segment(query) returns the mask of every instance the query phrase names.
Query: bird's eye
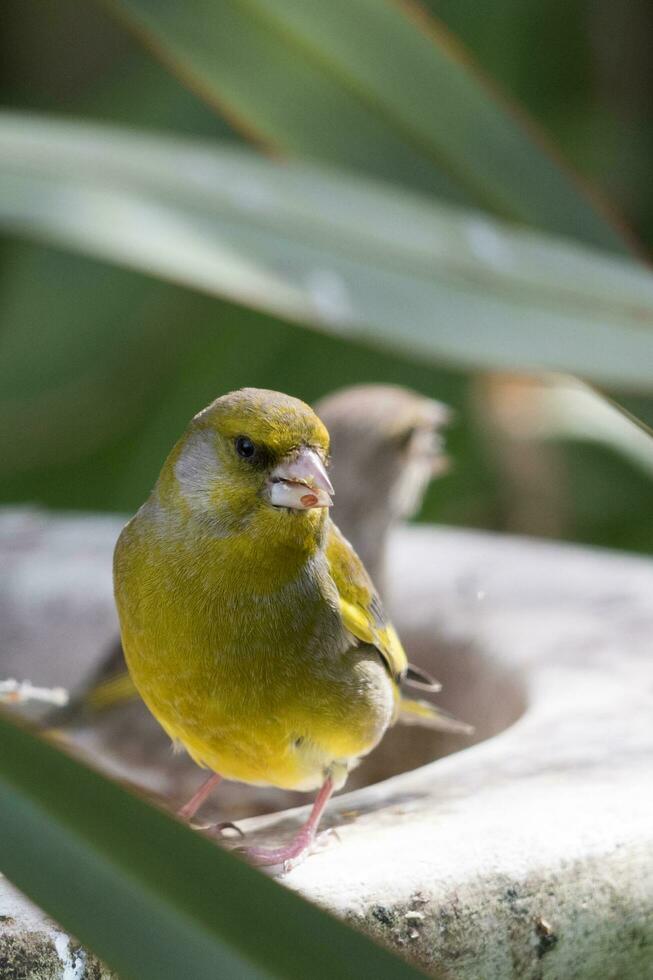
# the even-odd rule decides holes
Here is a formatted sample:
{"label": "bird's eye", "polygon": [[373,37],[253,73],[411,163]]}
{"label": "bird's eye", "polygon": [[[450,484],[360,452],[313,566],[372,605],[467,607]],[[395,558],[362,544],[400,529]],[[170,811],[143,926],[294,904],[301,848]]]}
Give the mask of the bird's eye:
{"label": "bird's eye", "polygon": [[396,436],[395,440],[395,444],[398,449],[403,451],[409,448],[415,437],[418,430],[416,427],[411,426],[401,430]]}
{"label": "bird's eye", "polygon": [[251,459],[254,457],[256,450],[254,443],[247,437],[243,436],[239,436],[235,441],[235,446],[237,454],[244,459]]}

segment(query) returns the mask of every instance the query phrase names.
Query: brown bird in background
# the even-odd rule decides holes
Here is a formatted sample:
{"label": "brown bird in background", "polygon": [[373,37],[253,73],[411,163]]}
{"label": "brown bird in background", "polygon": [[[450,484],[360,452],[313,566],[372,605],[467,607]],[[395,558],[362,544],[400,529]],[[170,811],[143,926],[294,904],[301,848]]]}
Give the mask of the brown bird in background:
{"label": "brown bird in background", "polygon": [[[442,430],[450,418],[450,410],[443,404],[402,387],[387,385],[360,385],[339,390],[318,402],[314,408],[332,436],[330,474],[336,490],[333,518],[361,558],[382,596],[385,590],[384,562],[388,533],[395,524],[414,515],[419,509],[430,480],[446,471],[449,462],[443,452]],[[86,691],[52,721],[64,735],[110,774],[133,783],[175,804],[189,796],[197,786],[197,768],[186,755],[173,755],[169,740],[139,698],[127,673],[119,638],[103,660]],[[248,787],[234,783],[223,790],[220,800],[220,817],[244,816],[293,803],[293,796],[270,787]],[[469,727],[443,715],[443,730],[468,733]],[[375,479],[370,487],[370,473]]]}
{"label": "brown bird in background", "polygon": [[450,421],[451,410],[441,403],[400,386],[367,384],[345,388],[327,396],[316,404],[315,411],[325,424],[331,436],[331,455],[330,474],[336,490],[332,517],[359,555],[381,595],[385,594],[385,553],[389,530],[398,522],[407,520],[418,512],[430,481],[446,472],[449,464],[445,454],[442,430]]}

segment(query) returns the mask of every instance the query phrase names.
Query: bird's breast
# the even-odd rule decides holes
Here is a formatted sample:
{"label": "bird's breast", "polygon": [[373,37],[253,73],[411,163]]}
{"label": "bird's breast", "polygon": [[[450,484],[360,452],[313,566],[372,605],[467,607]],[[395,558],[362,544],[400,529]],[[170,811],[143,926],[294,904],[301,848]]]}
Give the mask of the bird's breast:
{"label": "bird's breast", "polygon": [[242,557],[222,541],[198,549],[179,539],[173,547],[131,523],[117,547],[115,566],[116,594],[126,659],[136,685],[147,705],[170,735],[180,740],[196,759],[237,780],[303,786],[315,778],[307,760],[321,773],[325,759],[351,758],[369,751],[381,736],[392,712],[390,683],[373,650],[351,652],[352,640],[341,622],[334,586],[319,555],[289,574],[287,567],[273,588],[258,589],[256,579],[241,568]]}

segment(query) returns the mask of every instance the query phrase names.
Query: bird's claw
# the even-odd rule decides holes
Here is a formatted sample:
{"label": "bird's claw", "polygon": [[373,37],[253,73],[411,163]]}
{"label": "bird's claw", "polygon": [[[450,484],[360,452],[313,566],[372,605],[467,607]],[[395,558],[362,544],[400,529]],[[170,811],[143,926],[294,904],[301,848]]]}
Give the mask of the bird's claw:
{"label": "bird's claw", "polygon": [[194,830],[202,832],[210,832],[211,835],[220,837],[223,836],[225,831],[233,831],[243,839],[246,835],[237,825],[230,821],[226,821],[217,823],[212,823],[195,820],[191,820],[188,825]]}
{"label": "bird's claw", "polygon": [[230,821],[222,821],[224,822],[217,823],[211,826],[211,832],[217,836],[223,836],[225,831],[234,831],[239,836],[244,839],[246,835],[237,825]]}

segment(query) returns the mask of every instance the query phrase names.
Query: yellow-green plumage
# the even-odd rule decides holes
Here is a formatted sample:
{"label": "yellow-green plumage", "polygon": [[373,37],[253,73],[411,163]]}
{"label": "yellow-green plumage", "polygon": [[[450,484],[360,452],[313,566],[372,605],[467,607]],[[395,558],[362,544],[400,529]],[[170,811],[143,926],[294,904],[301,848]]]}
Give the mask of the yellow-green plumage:
{"label": "yellow-green plumage", "polygon": [[[121,534],[114,557],[115,590],[126,660],[139,693],[170,736],[182,743],[196,761],[234,780],[311,790],[331,774],[335,785],[343,784],[348,768],[376,745],[401,708],[398,681],[406,668],[405,654],[355,553],[330,521],[326,507],[293,510],[269,504],[269,473],[279,460],[290,459],[305,446],[324,458],[328,451],[328,434],[308,405],[273,392],[246,389],[220,398],[195,418],[166,461],[153,494]],[[236,456],[234,441],[243,435],[263,450],[257,467]]]}

